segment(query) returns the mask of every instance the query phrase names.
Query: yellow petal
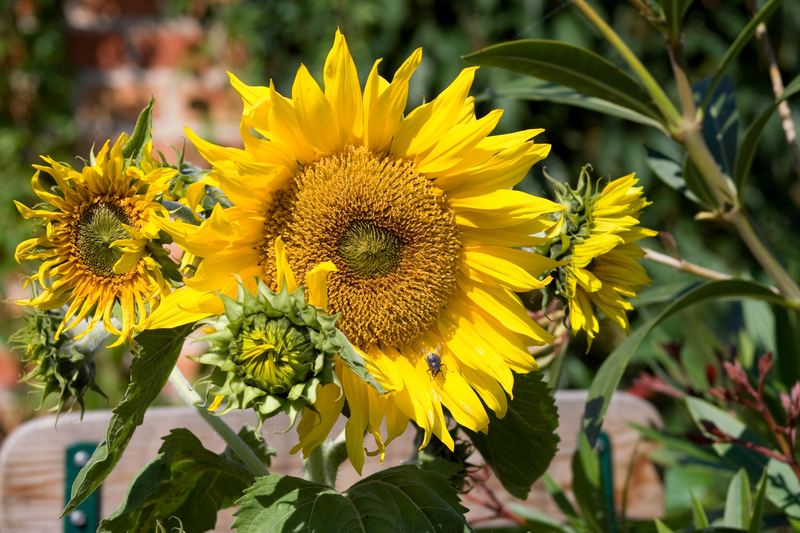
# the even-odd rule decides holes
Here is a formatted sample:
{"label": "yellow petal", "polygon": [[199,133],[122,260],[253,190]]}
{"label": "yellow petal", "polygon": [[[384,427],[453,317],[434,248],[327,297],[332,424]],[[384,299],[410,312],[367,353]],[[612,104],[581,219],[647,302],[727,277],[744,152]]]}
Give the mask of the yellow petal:
{"label": "yellow petal", "polygon": [[199,320],[217,314],[221,314],[224,310],[221,300],[214,293],[198,291],[189,287],[183,287],[173,292],[161,301],[156,309],[148,318],[145,324],[145,329],[168,329]]}
{"label": "yellow petal", "polygon": [[560,262],[538,254],[517,249],[494,246],[481,246],[477,247],[465,247],[463,251],[466,265],[488,276],[500,284],[518,293],[541,288],[547,285],[550,280],[546,278],[540,281],[537,277],[559,266]]}
{"label": "yellow petal", "polygon": [[342,409],[345,398],[337,384],[332,384],[320,385],[317,390],[317,401],[314,406],[316,411],[308,408],[304,408],[297,430],[299,441],[291,450],[293,454],[302,449],[303,455],[306,459],[314,449],[326,440]]}
{"label": "yellow petal", "polygon": [[338,127],[331,105],[305,66],[301,64],[297,72],[292,89],[292,98],[299,127],[307,142],[323,154],[332,154],[337,152],[344,146],[338,134]]}
{"label": "yellow petal", "polygon": [[328,261],[317,265],[307,272],[305,276],[305,286],[307,291],[309,304],[323,309],[327,309],[327,280],[330,273],[338,270],[332,261]]}
{"label": "yellow petal", "polygon": [[285,244],[280,236],[275,239],[274,247],[275,251],[276,273],[276,280],[279,291],[283,290],[284,286],[289,294],[297,289],[297,284],[286,255]]}
{"label": "yellow petal", "polygon": [[405,61],[396,72],[390,85],[384,87],[383,80],[378,73],[379,60],[375,62],[367,80],[364,93],[364,145],[374,152],[384,152],[395,135],[407,103],[409,80],[420,63],[422,58],[422,48],[417,48]]}
{"label": "yellow petal", "polygon": [[357,70],[344,37],[337,28],[333,46],[327,57],[324,69],[325,96],[332,106],[340,128],[343,144],[352,144],[356,138],[361,138],[363,131],[362,97]]}
{"label": "yellow petal", "polygon": [[555,202],[520,191],[514,190],[499,190],[486,194],[462,198],[448,198],[448,202],[456,215],[456,223],[461,226],[472,228],[501,228],[533,220],[547,214],[563,211],[563,207]]}

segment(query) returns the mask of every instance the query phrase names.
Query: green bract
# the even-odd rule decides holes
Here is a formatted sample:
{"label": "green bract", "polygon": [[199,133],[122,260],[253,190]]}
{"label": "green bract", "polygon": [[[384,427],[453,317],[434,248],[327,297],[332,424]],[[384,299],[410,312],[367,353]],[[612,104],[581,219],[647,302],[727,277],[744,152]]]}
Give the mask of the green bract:
{"label": "green bract", "polygon": [[58,394],[58,402],[54,409],[58,414],[71,410],[77,403],[84,412],[84,395],[89,390],[93,390],[105,396],[95,382],[95,362],[94,353],[109,336],[100,326],[77,340],[73,338],[81,332],[81,325],[56,337],[55,333],[63,318],[63,312],[59,310],[42,311],[34,310],[27,313],[25,326],[12,335],[11,342],[22,354],[23,365],[33,368],[23,376],[22,380],[42,389],[41,404],[45,402],[50,394]]}
{"label": "green bract", "polygon": [[210,323],[217,331],[204,338],[209,344],[209,351],[195,360],[216,367],[210,378],[209,394],[224,398],[227,403],[222,412],[253,407],[261,421],[283,410],[293,422],[304,407],[314,408],[318,386],[338,382],[334,369],[333,357],[343,349],[336,337],[335,321],[339,317],[326,314],[322,309],[306,304],[302,287],[290,293],[285,289],[276,293],[259,280],[255,295],[240,287],[237,301],[221,294],[226,313]]}

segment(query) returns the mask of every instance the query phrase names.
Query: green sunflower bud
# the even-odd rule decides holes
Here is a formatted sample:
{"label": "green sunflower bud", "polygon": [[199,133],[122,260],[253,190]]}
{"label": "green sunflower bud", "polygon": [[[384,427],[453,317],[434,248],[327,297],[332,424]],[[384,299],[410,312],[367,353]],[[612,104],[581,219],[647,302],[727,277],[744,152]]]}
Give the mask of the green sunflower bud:
{"label": "green sunflower bud", "polygon": [[24,366],[31,369],[20,379],[42,390],[40,409],[51,394],[55,394],[58,398],[57,405],[52,409],[59,414],[72,410],[77,403],[84,414],[84,397],[87,391],[93,390],[105,397],[105,395],[95,382],[95,352],[110,336],[100,327],[76,339],[74,338],[81,333],[80,326],[63,333],[56,339],[55,334],[63,318],[63,312],[59,310],[40,311],[33,310],[26,313],[26,325],[10,337],[11,344],[19,352]]}
{"label": "green sunflower bud", "polygon": [[296,416],[306,407],[313,408],[318,386],[337,382],[333,358],[343,348],[336,339],[335,316],[328,315],[322,309],[306,304],[302,288],[289,293],[285,290],[275,293],[259,280],[255,294],[240,288],[237,300],[221,295],[226,313],[211,323],[216,331],[205,338],[209,345],[209,352],[196,358],[199,362],[215,366],[210,379],[209,394],[227,401],[224,410],[253,408],[261,421],[281,411],[289,415],[293,423]]}

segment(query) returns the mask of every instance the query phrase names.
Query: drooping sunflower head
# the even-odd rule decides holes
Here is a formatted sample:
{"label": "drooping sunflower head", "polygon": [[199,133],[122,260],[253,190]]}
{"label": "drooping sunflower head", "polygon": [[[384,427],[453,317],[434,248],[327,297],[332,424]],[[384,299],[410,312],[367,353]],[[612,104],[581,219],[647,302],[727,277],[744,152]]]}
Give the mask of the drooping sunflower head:
{"label": "drooping sunflower head", "polygon": [[600,182],[593,181],[585,168],[575,190],[562,186],[557,191],[560,202],[567,208],[561,222],[561,232],[557,244],[551,247],[551,256],[567,263],[559,269],[557,289],[568,307],[569,324],[573,334],[585,330],[590,345],[600,330],[600,313],[626,331],[629,327],[627,312],[634,308],[628,300],[636,296],[638,290],[651,282],[639,260],[645,254],[637,242],[644,238],[654,236],[657,232],[640,226],[641,211],[649,204],[633,173],[607,183],[599,190]]}
{"label": "drooping sunflower head", "polygon": [[[215,289],[234,294],[237,279],[259,277],[276,286],[273,255],[275,240],[282,239],[292,270],[302,276],[323,261],[337,266],[328,279],[327,308],[341,317],[336,323],[362,355],[369,370],[391,394],[381,396],[343,369],[341,377],[349,408],[348,447],[353,464],[360,470],[365,430],[375,437],[378,451],[413,418],[425,431],[424,445],[434,433],[452,449],[453,441],[447,431],[444,408],[462,425],[484,431],[489,421],[485,405],[502,415],[514,381],[512,371],[527,372],[537,368],[526,346],[549,342],[553,337],[532,321],[516,293],[541,288],[551,280],[543,274],[558,263],[530,250],[543,243],[562,206],[512,188],[549,152],[549,145],[532,142],[541,129],[490,136],[502,114],[498,109],[478,118],[470,91],[476,68],[465,69],[439,96],[405,114],[409,80],[422,58],[416,49],[388,81],[379,74],[376,60],[363,88],[343,35],[338,31],[323,70],[324,90],[303,65],[298,71],[289,98],[279,94],[273,86],[249,86],[232,76],[232,83],[245,102],[241,127],[244,149],[218,147],[188,131],[188,136],[213,168],[207,181],[220,188],[232,205],[215,211],[198,227],[176,221],[162,225],[185,250],[201,258],[195,275],[154,315],[151,327],[167,327],[221,311],[221,305],[204,296]],[[303,452],[307,453],[325,437],[312,423],[299,425]],[[431,374],[426,359],[434,350],[441,358],[442,372]],[[380,432],[385,417],[387,435]]]}
{"label": "drooping sunflower head", "polygon": [[95,328],[79,341],[74,340],[73,330],[57,337],[55,334],[63,318],[63,313],[61,309],[45,311],[33,309],[26,312],[26,325],[10,337],[11,345],[20,353],[23,365],[28,369],[22,380],[38,388],[42,391],[40,408],[52,394],[58,398],[53,410],[60,414],[78,405],[83,413],[84,409],[84,397],[89,390],[93,390],[104,396],[95,381],[96,366],[94,354],[109,335],[101,328]]}
{"label": "drooping sunflower head", "polygon": [[[15,202],[23,218],[40,220],[43,226],[39,236],[22,242],[16,249],[16,260],[41,261],[39,268],[28,280],[36,284],[39,295],[17,303],[46,310],[67,307],[55,337],[89,317],[88,331],[100,320],[107,330],[118,336],[117,344],[123,342],[140,328],[148,313],[170,289],[158,262],[169,261],[158,240],[158,228],[154,222],[155,216],[165,216],[165,210],[157,199],[175,170],[157,167],[147,158],[146,173],[130,158],[125,158],[122,153],[128,137],[123,133],[112,146],[109,141],[80,171],[44,156],[45,164],[37,165],[32,181],[33,192],[43,201],[33,209]],[[119,318],[113,316],[117,304],[120,311]]]}
{"label": "drooping sunflower head", "polygon": [[[315,409],[318,387],[338,382],[334,369],[334,357],[343,348],[336,338],[335,322],[337,318],[306,301],[304,288],[295,286],[291,273],[278,257],[281,280],[277,292],[258,280],[254,294],[240,286],[236,300],[220,294],[226,312],[218,318],[210,321],[216,331],[205,338],[209,343],[209,351],[196,359],[200,362],[214,366],[209,393],[216,397],[212,409],[226,402],[223,413],[235,408],[242,409],[253,408],[261,421],[279,411],[287,412],[293,422],[304,407]],[[325,263],[316,271],[326,273],[334,267]],[[276,245],[282,257],[282,242],[278,238]]]}

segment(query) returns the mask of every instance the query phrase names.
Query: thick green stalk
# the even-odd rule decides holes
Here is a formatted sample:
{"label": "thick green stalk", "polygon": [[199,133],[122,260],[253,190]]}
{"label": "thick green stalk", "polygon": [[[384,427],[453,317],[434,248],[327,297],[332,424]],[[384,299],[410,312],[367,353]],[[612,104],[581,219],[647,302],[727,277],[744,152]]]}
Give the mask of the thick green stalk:
{"label": "thick green stalk", "polygon": [[170,374],[169,381],[182,399],[189,405],[193,406],[201,416],[226,443],[246,465],[254,476],[264,476],[269,474],[267,467],[257,456],[253,450],[224,422],[222,418],[211,413],[205,408],[203,399],[193,388],[176,365]]}
{"label": "thick green stalk", "polygon": [[671,131],[681,123],[681,115],[659,84],[624,41],[620,37],[585,0],[573,0],[574,4],[584,15],[603,35],[616,49],[642,83],[650,95],[666,121],[667,128]]}

